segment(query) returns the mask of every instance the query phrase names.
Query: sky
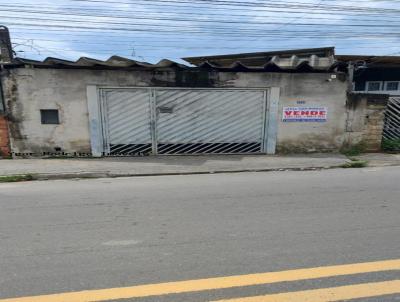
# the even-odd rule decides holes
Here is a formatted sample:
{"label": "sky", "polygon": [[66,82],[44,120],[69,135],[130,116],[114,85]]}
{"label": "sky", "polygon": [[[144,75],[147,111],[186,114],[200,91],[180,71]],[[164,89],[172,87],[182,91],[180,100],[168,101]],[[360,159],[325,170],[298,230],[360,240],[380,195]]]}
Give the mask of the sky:
{"label": "sky", "polygon": [[19,57],[42,60],[47,57],[55,57],[74,61],[81,57],[88,57],[105,60],[114,54],[136,60],[154,63],[166,58],[178,62],[183,57],[304,48],[335,46],[338,54],[400,55],[400,0],[286,0],[141,0],[16,0],[10,1],[0,0],[1,25],[9,27],[14,50]]}

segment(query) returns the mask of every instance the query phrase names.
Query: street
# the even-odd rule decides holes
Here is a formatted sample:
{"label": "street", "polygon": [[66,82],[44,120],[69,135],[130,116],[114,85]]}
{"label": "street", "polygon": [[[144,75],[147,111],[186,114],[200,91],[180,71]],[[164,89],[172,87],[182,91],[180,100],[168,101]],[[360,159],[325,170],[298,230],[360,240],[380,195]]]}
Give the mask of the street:
{"label": "street", "polygon": [[[400,301],[400,167],[376,168],[244,173],[118,178],[108,179],[42,181],[0,184],[0,302],[55,301],[68,301],[72,302],[121,300],[128,301],[262,301],[306,301],[304,297],[313,297],[315,302],[352,299],[356,301]],[[331,288],[331,300],[327,298],[326,288]],[[166,282],[177,282],[170,290]],[[71,297],[67,293],[86,291]],[[270,296],[279,293],[291,293],[286,296]],[[142,292],[138,285],[149,285]],[[321,271],[312,269],[321,266]],[[216,278],[209,281],[201,279]]]}

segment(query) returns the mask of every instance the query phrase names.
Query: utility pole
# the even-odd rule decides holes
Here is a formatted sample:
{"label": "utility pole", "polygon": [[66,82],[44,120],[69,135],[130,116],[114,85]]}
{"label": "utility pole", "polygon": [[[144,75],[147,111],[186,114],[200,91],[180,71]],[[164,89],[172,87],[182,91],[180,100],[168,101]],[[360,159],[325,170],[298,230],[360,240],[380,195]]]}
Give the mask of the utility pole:
{"label": "utility pole", "polygon": [[11,63],[13,59],[13,54],[10,36],[8,28],[4,26],[0,26],[0,64],[9,63]]}
{"label": "utility pole", "polygon": [[354,72],[355,68],[353,63],[354,62],[350,61],[348,63],[348,76],[349,74],[348,83],[348,91],[349,93],[353,91]]}

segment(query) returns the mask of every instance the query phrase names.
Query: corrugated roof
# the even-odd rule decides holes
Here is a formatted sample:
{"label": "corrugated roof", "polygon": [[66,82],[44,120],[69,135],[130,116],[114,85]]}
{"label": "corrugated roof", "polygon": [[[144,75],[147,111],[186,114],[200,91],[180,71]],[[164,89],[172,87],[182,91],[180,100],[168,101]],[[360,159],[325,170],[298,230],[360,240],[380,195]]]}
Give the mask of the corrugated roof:
{"label": "corrugated roof", "polygon": [[301,58],[294,55],[289,58],[282,58],[278,56],[274,56],[262,62],[256,62],[253,60],[245,60],[235,61],[227,65],[222,65],[219,61],[218,63],[207,61],[200,63],[197,67],[214,69],[224,71],[230,70],[241,71],[258,71],[281,72],[324,72],[333,70],[337,65],[337,64],[333,56],[329,57],[324,57],[322,58],[315,55],[305,58]]}
{"label": "corrugated roof", "polygon": [[[248,71],[267,72],[329,72],[334,70],[338,65],[338,63],[333,55],[328,55],[333,53],[333,48],[319,48],[317,49],[308,49],[304,50],[261,53],[249,53],[236,57],[237,55],[231,55],[207,57],[200,57],[196,67],[192,67],[165,59],[155,64],[138,61],[118,56],[113,56],[104,61],[91,58],[83,57],[76,61],[72,61],[49,57],[42,61],[33,60],[21,58],[15,58],[12,63],[8,64],[9,67],[15,67],[28,65],[40,68],[59,68],[92,69],[160,69],[165,68],[194,69],[205,69],[221,71],[244,72]],[[264,56],[261,54],[276,54],[272,56]],[[297,52],[297,54],[292,53]]]}
{"label": "corrugated roof", "polygon": [[277,72],[325,72],[333,70],[337,66],[334,56],[334,47],[327,47],[323,48],[316,48],[276,51],[264,52],[244,53],[224,55],[191,57],[182,59],[199,67],[205,67],[222,70],[264,71]]}
{"label": "corrugated roof", "polygon": [[290,58],[294,56],[301,58],[306,58],[310,57],[314,55],[318,57],[332,57],[335,53],[334,47],[326,47],[322,48],[313,48],[301,49],[285,50],[262,52],[243,53],[220,55],[189,57],[187,57],[182,59],[194,65],[199,65],[205,62],[211,62],[215,64],[223,66],[227,66],[239,61],[243,63],[255,66],[256,65],[263,65],[267,63],[270,59],[274,57],[285,58]]}
{"label": "corrugated roof", "polygon": [[73,61],[65,60],[57,58],[49,57],[42,61],[40,61],[22,58],[15,58],[12,63],[7,65],[17,66],[20,65],[29,65],[37,67],[49,68],[54,67],[86,68],[96,68],[96,67],[117,69],[130,68],[144,68],[148,69],[167,68],[177,67],[178,68],[188,68],[188,66],[179,63],[164,59],[155,64],[133,60],[126,58],[118,56],[111,56],[108,60],[104,61],[86,57],[80,57],[77,61]]}

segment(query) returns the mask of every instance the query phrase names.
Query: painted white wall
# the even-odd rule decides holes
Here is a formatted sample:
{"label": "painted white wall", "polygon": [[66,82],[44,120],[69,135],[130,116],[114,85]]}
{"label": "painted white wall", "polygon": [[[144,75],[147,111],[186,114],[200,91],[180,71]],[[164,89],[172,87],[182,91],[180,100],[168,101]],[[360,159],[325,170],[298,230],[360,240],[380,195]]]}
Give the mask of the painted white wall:
{"label": "painted white wall", "polygon": [[[338,75],[331,77],[336,74],[311,73],[297,74],[281,73],[228,73],[220,75],[218,83],[222,86],[227,87],[236,87],[240,86],[249,87],[280,87],[280,96],[278,112],[278,126],[277,145],[278,151],[291,152],[308,152],[320,150],[332,150],[339,149],[345,141],[345,134],[347,114],[346,107],[347,91],[347,85],[346,81],[340,81]],[[282,122],[283,107],[315,107],[326,107],[328,110],[328,117],[327,122]]]}
{"label": "painted white wall", "polygon": [[[167,86],[172,87],[176,85],[176,78],[173,70],[159,71],[105,71],[74,69],[48,69],[19,68],[10,70],[10,75],[3,77],[7,109],[10,115],[11,141],[13,153],[30,153],[55,152],[54,147],[60,147],[64,152],[91,153],[91,148],[88,111],[88,86],[129,87]],[[331,74],[315,73],[296,74],[282,73],[217,73],[213,72],[209,74],[215,87],[261,88],[280,87],[280,96],[278,108],[278,132],[277,149],[283,151],[305,151],[330,150],[340,148],[345,139],[346,113],[346,93],[347,85],[345,81],[331,78]],[[287,123],[281,122],[283,106],[315,106],[328,108],[328,121],[324,123]],[[40,121],[40,109],[59,109],[61,125],[42,125]],[[298,101],[305,102],[299,105]]]}

